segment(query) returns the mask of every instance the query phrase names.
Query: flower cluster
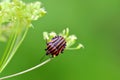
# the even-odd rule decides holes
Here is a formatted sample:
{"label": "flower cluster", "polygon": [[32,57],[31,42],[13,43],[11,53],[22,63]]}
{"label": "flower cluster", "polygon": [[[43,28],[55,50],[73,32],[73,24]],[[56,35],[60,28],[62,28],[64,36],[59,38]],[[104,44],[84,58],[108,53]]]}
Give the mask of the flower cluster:
{"label": "flower cluster", "polygon": [[[8,0],[0,2],[0,41],[6,41],[6,36],[7,36],[9,35],[6,35],[10,33],[7,31],[12,31],[13,28],[11,28],[12,27],[17,27],[15,26],[20,25],[19,27],[32,27],[32,25],[31,21],[36,20],[44,15],[46,12],[43,7],[42,8],[41,2],[38,1],[33,3],[25,3],[21,0],[15,0],[9,1],[11,0]],[[12,26],[10,27],[9,26],[9,24],[12,24]]]}
{"label": "flower cluster", "polygon": [[78,46],[74,47],[72,47],[75,43],[77,39],[78,38],[74,35],[69,35],[69,28],[67,28],[63,30],[62,33],[57,34],[54,32],[47,33],[49,32],[43,32],[43,35],[44,39],[48,41],[48,42],[51,41],[52,38],[58,35],[64,37],[66,41],[66,49],[70,50],[81,49],[79,48],[84,48],[84,46],[83,45],[79,43]]}
{"label": "flower cluster", "polygon": [[27,21],[37,20],[38,18],[43,16],[46,12],[42,6],[40,2],[30,3],[24,3],[23,1],[19,0],[12,0],[11,2],[9,1],[5,1],[0,3],[0,24],[6,22],[15,21],[16,19],[29,20]]}

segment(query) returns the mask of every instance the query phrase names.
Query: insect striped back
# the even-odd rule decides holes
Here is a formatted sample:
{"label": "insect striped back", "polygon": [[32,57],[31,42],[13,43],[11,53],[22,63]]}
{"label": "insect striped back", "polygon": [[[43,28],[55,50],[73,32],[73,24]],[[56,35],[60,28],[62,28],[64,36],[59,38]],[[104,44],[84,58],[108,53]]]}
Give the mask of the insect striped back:
{"label": "insect striped back", "polygon": [[51,41],[47,43],[46,54],[47,55],[52,55],[52,57],[54,57],[58,55],[63,52],[66,46],[66,42],[64,38],[61,36],[55,36]]}

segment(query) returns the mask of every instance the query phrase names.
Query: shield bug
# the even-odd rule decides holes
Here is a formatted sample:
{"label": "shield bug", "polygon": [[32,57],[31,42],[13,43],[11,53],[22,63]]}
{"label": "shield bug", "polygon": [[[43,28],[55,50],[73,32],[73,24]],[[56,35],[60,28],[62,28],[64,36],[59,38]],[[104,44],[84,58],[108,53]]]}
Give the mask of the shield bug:
{"label": "shield bug", "polygon": [[45,49],[46,51],[46,55],[52,55],[52,57],[58,56],[61,52],[62,54],[66,46],[66,42],[64,37],[60,36],[56,36],[53,38],[52,39],[50,42],[46,43],[47,44],[47,48]]}

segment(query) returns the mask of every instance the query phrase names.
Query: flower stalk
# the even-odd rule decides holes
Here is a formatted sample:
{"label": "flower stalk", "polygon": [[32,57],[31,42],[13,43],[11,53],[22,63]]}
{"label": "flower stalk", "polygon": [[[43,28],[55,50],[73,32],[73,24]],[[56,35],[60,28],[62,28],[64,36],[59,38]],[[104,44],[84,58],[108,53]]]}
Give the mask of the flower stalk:
{"label": "flower stalk", "polygon": [[47,63],[51,61],[53,59],[51,58],[48,59],[41,63],[33,67],[23,71],[10,75],[0,78],[0,80],[2,80],[10,78],[23,74],[31,71],[42,66]]}
{"label": "flower stalk", "polygon": [[[23,41],[28,31],[28,28],[25,29],[25,30],[22,30],[24,32],[18,33],[18,31],[17,30],[20,30],[18,29],[16,30],[15,32],[11,33],[11,39],[10,39],[10,42],[9,41],[7,47],[0,62],[0,72],[2,72],[4,68],[7,66],[8,63],[10,62],[15,53]],[[19,27],[18,27],[19,28]]]}

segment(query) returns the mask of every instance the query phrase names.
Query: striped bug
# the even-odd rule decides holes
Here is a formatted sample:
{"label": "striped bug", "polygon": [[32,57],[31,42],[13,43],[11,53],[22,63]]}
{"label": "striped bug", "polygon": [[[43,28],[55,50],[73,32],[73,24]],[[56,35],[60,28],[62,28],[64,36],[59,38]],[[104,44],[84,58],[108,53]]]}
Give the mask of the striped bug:
{"label": "striped bug", "polygon": [[45,49],[46,51],[46,55],[52,55],[52,57],[58,56],[61,52],[62,54],[66,46],[66,42],[64,38],[65,37],[59,36],[55,36],[54,39],[53,37],[51,41],[47,43],[47,48]]}

